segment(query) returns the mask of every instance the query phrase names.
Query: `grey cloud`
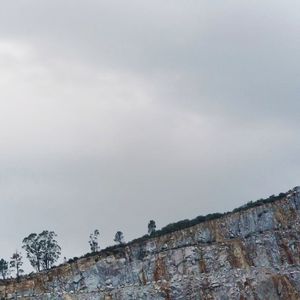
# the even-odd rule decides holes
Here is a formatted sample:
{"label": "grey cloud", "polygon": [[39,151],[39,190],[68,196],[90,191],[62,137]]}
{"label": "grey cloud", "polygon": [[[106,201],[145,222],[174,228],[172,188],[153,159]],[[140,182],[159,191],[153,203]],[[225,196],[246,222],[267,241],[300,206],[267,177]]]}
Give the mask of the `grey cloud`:
{"label": "grey cloud", "polygon": [[129,240],[146,232],[147,220],[154,218],[160,227],[169,222],[215,211],[226,211],[247,201],[283,191],[299,184],[299,63],[299,3],[295,1],[253,1],[249,2],[231,1],[222,3],[202,1],[130,1],[49,1],[15,1],[10,1],[2,5],[0,18],[0,195],[7,217],[1,219],[1,255],[7,257],[20,243],[24,235],[47,228],[57,230],[66,256],[80,255],[88,251],[87,239],[90,231],[99,227],[102,237],[102,246],[111,244],[115,231],[122,229]]}
{"label": "grey cloud", "polygon": [[285,4],[275,1],[244,3],[233,1],[229,4],[198,2],[198,1],[163,3],[155,1],[150,3],[132,1],[130,4],[119,1],[92,1],[72,3],[68,2],[54,1],[47,5],[36,1],[7,4],[8,8],[2,11],[2,31],[11,33],[11,35],[32,43],[40,49],[41,60],[48,61],[70,59],[74,64],[78,60],[92,65],[99,70],[129,70],[151,81],[156,87],[160,87],[167,101],[192,110],[210,110],[214,113],[228,111],[229,115],[242,113],[243,117],[249,112],[256,117],[273,117],[284,119],[290,113],[295,114],[299,109],[299,102],[294,100],[299,94],[299,20],[296,14],[298,3],[294,1]]}

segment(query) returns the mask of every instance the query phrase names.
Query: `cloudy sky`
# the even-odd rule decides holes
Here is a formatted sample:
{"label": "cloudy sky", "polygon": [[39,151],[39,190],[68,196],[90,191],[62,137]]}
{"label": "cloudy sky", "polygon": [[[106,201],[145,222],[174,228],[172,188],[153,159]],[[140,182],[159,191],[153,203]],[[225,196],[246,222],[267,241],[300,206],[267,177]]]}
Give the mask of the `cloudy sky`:
{"label": "cloudy sky", "polygon": [[300,1],[292,1],[240,1],[168,0],[164,1],[66,0],[13,0],[2,2],[0,13],[0,194],[1,208],[0,229],[0,255],[7,259],[16,248],[20,249],[22,239],[31,232],[40,232],[44,229],[56,230],[65,257],[80,256],[88,251],[88,236],[96,227],[101,231],[101,247],[113,244],[114,232],[122,230],[127,240],[144,235],[149,219],[155,219],[159,227],[178,220],[218,211],[227,211],[246,202],[288,190],[300,183]]}

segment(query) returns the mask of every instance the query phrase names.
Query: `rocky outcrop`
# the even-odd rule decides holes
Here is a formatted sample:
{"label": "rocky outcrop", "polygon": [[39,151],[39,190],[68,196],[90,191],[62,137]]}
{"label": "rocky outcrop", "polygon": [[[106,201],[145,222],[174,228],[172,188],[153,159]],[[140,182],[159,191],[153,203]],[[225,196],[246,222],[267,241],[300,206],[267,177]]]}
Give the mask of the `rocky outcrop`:
{"label": "rocky outcrop", "polygon": [[300,188],[295,188],[280,200],[226,215],[218,219],[209,221],[178,231],[142,241],[138,241],[115,249],[104,251],[92,256],[79,259],[75,262],[59,266],[49,271],[22,278],[19,282],[12,280],[0,283],[0,296],[4,299],[76,299],[80,300],[121,299],[227,299],[300,299]]}

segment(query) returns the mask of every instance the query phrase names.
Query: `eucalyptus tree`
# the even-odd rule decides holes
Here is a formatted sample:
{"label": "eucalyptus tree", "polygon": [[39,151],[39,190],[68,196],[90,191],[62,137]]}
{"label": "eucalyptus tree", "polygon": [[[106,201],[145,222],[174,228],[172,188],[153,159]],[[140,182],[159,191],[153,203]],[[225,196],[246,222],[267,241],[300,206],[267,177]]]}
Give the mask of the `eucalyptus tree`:
{"label": "eucalyptus tree", "polygon": [[23,239],[23,248],[26,252],[28,258],[33,268],[39,271],[51,268],[58,259],[61,253],[61,248],[58,244],[55,238],[58,237],[54,231],[49,231],[45,230],[39,234],[35,233],[32,233],[28,236]]}
{"label": "eucalyptus tree", "polygon": [[95,229],[93,233],[90,234],[89,239],[89,243],[91,251],[92,252],[96,252],[100,250],[99,242],[98,240],[100,233],[98,229]]}
{"label": "eucalyptus tree", "polygon": [[10,266],[15,272],[17,278],[19,278],[19,276],[25,271],[22,268],[23,262],[21,253],[16,250],[17,251],[13,253],[10,262]]}

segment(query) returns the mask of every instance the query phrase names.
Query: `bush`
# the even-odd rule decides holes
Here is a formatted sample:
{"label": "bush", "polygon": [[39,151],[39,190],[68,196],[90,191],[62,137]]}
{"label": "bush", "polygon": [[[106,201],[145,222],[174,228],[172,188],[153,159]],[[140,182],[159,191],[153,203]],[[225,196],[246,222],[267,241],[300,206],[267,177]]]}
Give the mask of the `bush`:
{"label": "bush", "polygon": [[[88,253],[81,257],[90,257],[99,254],[107,256],[112,254],[115,255],[121,255],[125,256],[124,250],[126,246],[137,243],[141,243],[154,237],[158,237],[167,234],[180,230],[185,229],[204,222],[221,218],[222,216],[237,212],[244,211],[251,208],[274,202],[278,200],[282,199],[287,196],[290,191],[286,193],[281,193],[277,196],[273,195],[265,199],[260,199],[256,201],[250,201],[246,204],[233,210],[232,212],[219,213],[215,213],[209,214],[205,216],[198,216],[195,218],[190,220],[188,219],[183,220],[173,223],[171,223],[160,229],[152,233],[151,236],[147,234],[139,238],[133,240],[125,244],[110,246],[98,252],[94,253]],[[140,251],[138,255],[139,259],[143,259],[146,253]],[[69,263],[75,262],[79,258],[75,257],[73,259],[69,259]]]}

